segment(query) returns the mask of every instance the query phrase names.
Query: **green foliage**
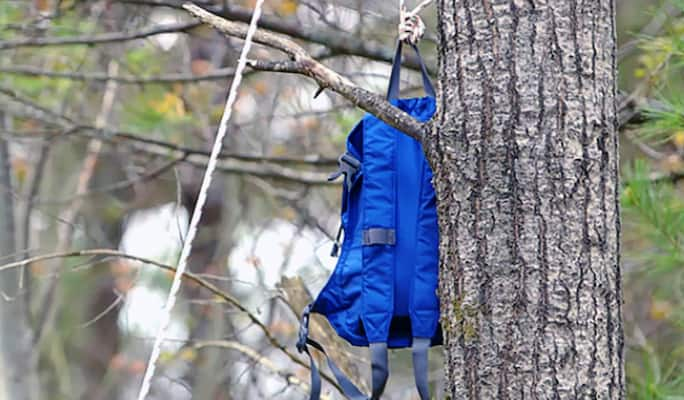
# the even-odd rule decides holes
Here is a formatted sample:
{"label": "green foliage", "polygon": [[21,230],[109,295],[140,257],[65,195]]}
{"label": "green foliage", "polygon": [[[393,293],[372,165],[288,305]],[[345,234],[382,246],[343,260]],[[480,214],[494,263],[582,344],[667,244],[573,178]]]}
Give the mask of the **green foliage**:
{"label": "green foliage", "polygon": [[0,39],[8,39],[14,36],[14,29],[6,29],[6,27],[11,26],[22,19],[22,10],[18,2],[4,1],[0,3]]}
{"label": "green foliage", "polygon": [[[625,273],[626,366],[629,400],[684,400],[684,264],[684,195],[681,179],[676,178],[684,172],[684,97],[681,93],[684,87],[684,18],[668,18],[661,32],[653,36],[637,36],[641,43],[637,66],[632,75],[639,79],[633,86],[639,90],[634,95],[658,99],[654,107],[643,112],[644,121],[634,128],[641,142],[652,149],[651,160],[630,160],[623,176],[624,187],[622,193],[623,217],[623,265]],[[684,0],[671,0],[672,4],[684,12]]]}
{"label": "green foliage", "polygon": [[654,109],[646,109],[645,114],[647,120],[640,129],[644,138],[650,139],[659,142],[664,142],[672,139],[673,135],[678,132],[684,130],[684,95],[675,95],[667,99],[661,99],[664,108]]}
{"label": "green foliage", "polygon": [[647,255],[650,259],[648,272],[653,273],[670,273],[684,270],[684,203],[680,196],[671,185],[665,182],[654,182],[647,166],[643,161],[636,161],[633,168],[626,175],[627,186],[623,192],[622,201],[626,215],[641,223],[637,225],[641,233],[654,245],[652,254]]}
{"label": "green foliage", "polygon": [[641,363],[637,366],[628,364],[627,369],[627,374],[631,377],[630,382],[630,399],[637,400],[684,400],[684,370],[676,363],[665,363],[651,350],[645,350],[642,352]]}
{"label": "green foliage", "polygon": [[345,143],[346,137],[349,132],[362,117],[362,113],[356,110],[350,111],[341,111],[334,114],[334,120],[338,128],[337,133],[331,139],[337,144],[343,145]]}
{"label": "green foliage", "polygon": [[192,120],[190,116],[186,113],[184,103],[180,96],[172,92],[167,92],[163,87],[157,86],[151,86],[136,96],[132,97],[124,103],[122,122],[126,129],[136,131],[145,131],[150,133],[157,132],[167,132],[176,129],[180,129],[189,124]]}

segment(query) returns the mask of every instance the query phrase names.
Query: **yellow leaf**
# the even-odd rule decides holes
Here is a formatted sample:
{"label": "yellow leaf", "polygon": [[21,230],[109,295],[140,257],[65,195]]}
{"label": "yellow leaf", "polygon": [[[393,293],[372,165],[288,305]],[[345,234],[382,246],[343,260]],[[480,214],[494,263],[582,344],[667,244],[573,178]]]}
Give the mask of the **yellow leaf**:
{"label": "yellow leaf", "polygon": [[623,192],[623,196],[626,201],[631,204],[634,200],[634,198],[633,191],[631,187],[626,187]]}
{"label": "yellow leaf", "polygon": [[650,316],[652,320],[659,321],[667,319],[672,313],[673,306],[669,302],[660,300],[654,300],[651,305],[650,310]]}
{"label": "yellow leaf", "polygon": [[290,207],[285,207],[281,210],[280,214],[282,218],[288,221],[292,221],[296,219],[297,215],[298,215],[295,210]]}
{"label": "yellow leaf", "polygon": [[255,91],[256,92],[261,95],[263,95],[267,92],[269,88],[266,82],[262,80],[260,80],[255,83],[253,87]]}
{"label": "yellow leaf", "polygon": [[28,175],[29,165],[26,159],[17,157],[12,160],[11,164],[16,178],[19,185],[23,185]]}
{"label": "yellow leaf", "polygon": [[183,100],[177,95],[169,92],[167,92],[161,100],[154,100],[150,101],[150,106],[158,113],[174,117],[183,117],[186,113]]}
{"label": "yellow leaf", "polygon": [[287,16],[294,14],[296,11],[298,6],[296,1],[292,0],[282,0],[277,8],[277,12],[282,15]]}
{"label": "yellow leaf", "polygon": [[195,349],[189,347],[182,349],[178,357],[180,359],[184,361],[192,362],[193,361],[197,358],[197,353]]}
{"label": "yellow leaf", "polygon": [[673,141],[676,147],[680,150],[684,150],[684,131],[680,131],[675,133],[673,137]]}

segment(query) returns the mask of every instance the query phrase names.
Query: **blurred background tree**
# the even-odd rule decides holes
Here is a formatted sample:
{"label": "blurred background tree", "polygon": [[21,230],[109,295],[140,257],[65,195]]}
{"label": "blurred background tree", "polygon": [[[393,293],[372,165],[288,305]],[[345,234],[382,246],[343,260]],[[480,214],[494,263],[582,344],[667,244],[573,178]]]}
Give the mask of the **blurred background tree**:
{"label": "blurred background tree", "polygon": [[[0,4],[0,265],[51,253],[90,249],[114,249],[149,262],[103,254],[37,260],[12,269],[0,267],[0,399],[121,399],[133,397],[142,376],[158,314],[170,282],[170,274],[153,263],[175,263],[241,44],[202,27],[180,10],[181,1],[167,0],[8,0]],[[200,281],[185,283],[152,393],[157,399],[219,399],[304,398],[308,371],[290,360],[297,329],[297,311],[305,294],[297,280],[281,282],[281,276],[300,276],[313,293],[322,286],[336,260],[329,258],[330,238],[336,229],[339,189],[326,181],[350,127],[362,114],[338,96],[326,91],[314,100],[315,85],[303,77],[249,71],[241,90],[220,165],[189,265]],[[631,399],[678,399],[684,394],[684,109],[682,67],[684,60],[684,2],[680,0],[619,0],[618,9],[623,185],[623,253],[628,385]],[[260,26],[294,36],[314,55],[362,86],[382,93],[387,81],[398,15],[395,3],[358,0],[271,0]],[[387,398],[413,399],[409,353],[396,352]],[[231,19],[247,21],[253,1],[197,1]],[[352,369],[365,354],[340,346],[335,351]],[[432,384],[442,386],[440,350],[433,353]],[[435,34],[429,30],[421,46],[433,66]],[[409,84],[420,87],[417,74],[404,74]],[[425,13],[428,27],[435,25],[435,10]],[[252,54],[268,55],[270,50],[257,46]],[[327,386],[329,396],[340,397],[332,385]],[[367,376],[362,367],[354,376]]]}

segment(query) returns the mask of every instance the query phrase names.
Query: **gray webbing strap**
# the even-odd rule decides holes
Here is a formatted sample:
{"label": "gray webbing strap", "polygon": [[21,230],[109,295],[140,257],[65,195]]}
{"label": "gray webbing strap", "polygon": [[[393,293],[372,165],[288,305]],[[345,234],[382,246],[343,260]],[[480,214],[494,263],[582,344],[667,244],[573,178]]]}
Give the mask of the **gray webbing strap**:
{"label": "gray webbing strap", "polygon": [[416,387],[421,400],[429,400],[430,398],[428,380],[428,373],[429,369],[428,360],[428,351],[430,346],[431,340],[430,338],[423,338],[413,337],[412,351],[414,375]]}
{"label": "gray webbing strap", "polygon": [[388,350],[387,343],[383,342],[379,342],[375,343],[370,343],[369,347],[371,359],[372,377],[372,395],[371,400],[378,400],[384,391],[389,374],[388,361]]}
{"label": "gray webbing strap", "polygon": [[[325,356],[329,367],[335,378],[340,386],[345,397],[351,400],[368,400],[367,396],[361,392],[327,354],[322,346],[317,342],[311,339],[307,339],[305,344],[312,347],[313,347],[322,352]],[[312,400],[320,400],[321,382],[320,373],[309,351],[305,346],[303,351],[307,354],[310,360],[311,378],[311,393],[309,399]]]}
{"label": "gray webbing strap", "polygon": [[394,229],[376,228],[371,228],[363,231],[363,246],[378,245],[382,244],[387,245],[395,245],[396,241],[396,232]]}
{"label": "gray webbing strap", "polygon": [[[343,195],[346,199],[347,193],[351,191],[354,185],[358,180],[354,180],[354,176],[360,171],[362,163],[349,152],[344,152],[338,159],[338,170],[334,172],[328,177],[328,181],[333,181],[337,179],[341,176],[344,176],[344,191]],[[333,246],[330,253],[331,257],[337,257],[340,249],[340,240],[343,229],[342,223],[340,223]],[[344,207],[345,202],[343,199],[343,206]],[[342,209],[342,213],[346,210]]]}
{"label": "gray webbing strap", "polygon": [[[299,339],[297,343],[297,348],[300,353],[306,353],[310,361],[311,381],[311,392],[308,400],[319,400],[321,391],[322,384],[319,370],[308,348],[310,346],[322,352],[325,356],[330,369],[341,388],[344,396],[351,400],[369,400],[367,396],[363,394],[326,353],[322,345],[308,337],[308,327],[312,304],[310,304],[304,309],[300,323]],[[370,343],[369,347],[371,359],[372,377],[372,396],[370,400],[379,400],[385,388],[389,374],[388,361],[388,352],[387,343]]]}

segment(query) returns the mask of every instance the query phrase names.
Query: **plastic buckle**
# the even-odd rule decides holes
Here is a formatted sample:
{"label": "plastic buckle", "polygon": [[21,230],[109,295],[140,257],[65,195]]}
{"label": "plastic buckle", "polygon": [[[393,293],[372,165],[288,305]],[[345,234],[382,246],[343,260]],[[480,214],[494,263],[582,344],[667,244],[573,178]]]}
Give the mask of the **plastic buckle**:
{"label": "plastic buckle", "polygon": [[296,346],[299,352],[300,353],[304,352],[306,348],[306,342],[308,338],[308,329],[310,313],[312,308],[312,304],[309,304],[304,308],[300,322],[300,326],[299,330],[298,339]]}

